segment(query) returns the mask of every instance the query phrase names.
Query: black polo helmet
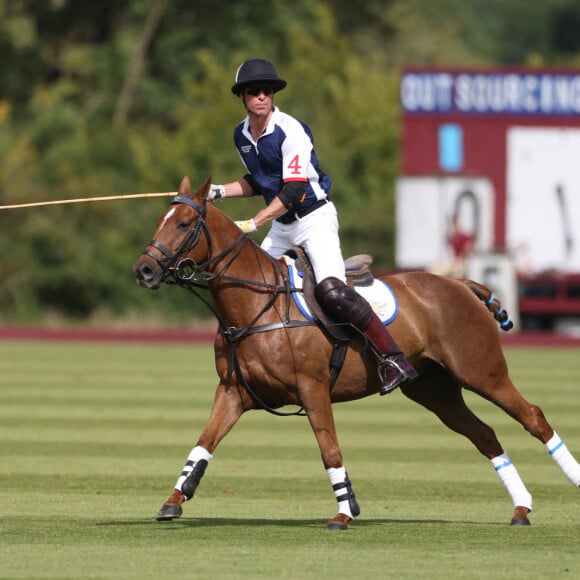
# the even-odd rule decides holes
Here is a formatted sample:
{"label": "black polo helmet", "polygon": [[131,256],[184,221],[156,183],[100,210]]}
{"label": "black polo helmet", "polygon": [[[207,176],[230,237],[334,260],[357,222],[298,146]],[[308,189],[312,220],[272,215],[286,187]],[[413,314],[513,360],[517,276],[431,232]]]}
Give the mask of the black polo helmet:
{"label": "black polo helmet", "polygon": [[237,70],[235,78],[235,83],[231,89],[232,93],[239,96],[240,92],[247,86],[258,84],[267,84],[272,86],[273,92],[277,92],[283,89],[287,85],[286,81],[280,78],[273,64],[268,61],[261,59],[252,59],[241,64]]}

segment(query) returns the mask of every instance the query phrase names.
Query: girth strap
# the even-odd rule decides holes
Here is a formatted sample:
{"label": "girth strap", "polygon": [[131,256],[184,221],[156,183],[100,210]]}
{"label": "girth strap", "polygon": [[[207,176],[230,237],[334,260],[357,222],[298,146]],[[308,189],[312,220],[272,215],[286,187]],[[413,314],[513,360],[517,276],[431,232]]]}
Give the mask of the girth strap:
{"label": "girth strap", "polygon": [[330,377],[329,388],[331,392],[343,367],[350,340],[336,340],[333,345],[333,350],[329,364],[330,372]]}

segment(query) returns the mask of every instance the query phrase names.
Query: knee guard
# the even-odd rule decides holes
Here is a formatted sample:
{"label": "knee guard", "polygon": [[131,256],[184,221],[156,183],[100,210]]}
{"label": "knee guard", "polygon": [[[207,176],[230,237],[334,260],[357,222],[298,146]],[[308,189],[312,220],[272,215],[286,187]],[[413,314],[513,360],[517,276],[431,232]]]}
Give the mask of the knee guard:
{"label": "knee guard", "polygon": [[323,310],[334,322],[343,323],[351,323],[359,329],[364,332],[370,323],[374,314],[368,302],[343,282],[337,278],[333,277],[327,277],[316,285],[315,290],[315,295]]}

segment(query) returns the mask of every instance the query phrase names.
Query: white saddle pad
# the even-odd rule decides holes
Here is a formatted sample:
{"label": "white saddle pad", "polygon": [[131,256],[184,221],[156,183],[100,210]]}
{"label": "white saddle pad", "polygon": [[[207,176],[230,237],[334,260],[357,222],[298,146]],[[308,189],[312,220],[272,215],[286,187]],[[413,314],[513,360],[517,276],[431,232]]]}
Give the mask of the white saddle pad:
{"label": "white saddle pad", "polygon": [[[371,286],[356,286],[355,290],[367,300],[384,325],[391,323],[396,317],[398,313],[398,301],[391,288],[386,283],[376,278]],[[288,266],[289,274],[292,286],[298,289],[302,289],[303,281],[303,274],[296,269],[294,260],[287,256],[283,256]],[[292,294],[296,304],[304,316],[309,320],[313,320],[313,317],[302,292],[293,292]]]}

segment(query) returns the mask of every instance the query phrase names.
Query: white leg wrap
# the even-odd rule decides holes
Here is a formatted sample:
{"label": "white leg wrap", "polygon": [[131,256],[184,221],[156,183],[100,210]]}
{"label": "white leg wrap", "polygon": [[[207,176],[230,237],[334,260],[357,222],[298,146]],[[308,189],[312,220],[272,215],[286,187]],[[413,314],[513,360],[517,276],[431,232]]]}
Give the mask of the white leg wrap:
{"label": "white leg wrap", "polygon": [[[338,503],[338,512],[346,515],[354,521],[355,517],[352,513],[349,500],[338,501],[338,498],[344,494],[345,490],[345,488],[333,490]],[[338,468],[329,468],[327,471],[332,486],[346,482],[346,471],[344,467]]]}
{"label": "white leg wrap", "polygon": [[514,507],[521,506],[526,508],[531,511],[532,509],[532,497],[526,488],[517,471],[506,452],[501,455],[490,460],[500,479],[506,488],[513,502]]}
{"label": "white leg wrap", "polygon": [[580,486],[580,466],[574,457],[569,451],[555,431],[553,437],[544,445],[552,458],[573,485]]}
{"label": "white leg wrap", "polygon": [[187,459],[187,462],[182,471],[174,487],[177,491],[182,491],[182,486],[184,482],[192,471],[195,463],[202,459],[208,461],[213,457],[207,450],[200,446],[195,446],[191,451]]}

